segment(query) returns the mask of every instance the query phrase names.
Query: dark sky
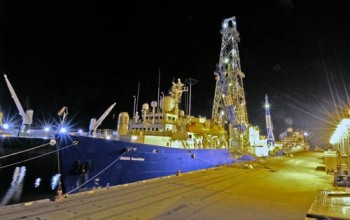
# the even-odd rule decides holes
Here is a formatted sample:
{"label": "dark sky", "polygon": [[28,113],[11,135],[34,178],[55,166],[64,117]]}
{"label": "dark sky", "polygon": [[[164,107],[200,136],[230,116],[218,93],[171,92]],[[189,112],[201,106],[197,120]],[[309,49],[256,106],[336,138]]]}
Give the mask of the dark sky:
{"label": "dark sky", "polygon": [[[343,115],[350,102],[346,88],[350,88],[350,8],[346,1],[300,0],[255,1],[251,0],[232,1],[177,1],[173,0],[129,2],[113,1],[29,1],[1,0],[0,5],[0,71],[8,76],[24,108],[34,109],[34,120],[39,121],[57,119],[57,112],[63,105],[69,108],[69,120],[73,120],[77,125],[87,128],[91,117],[99,117],[114,102],[118,103],[103,125],[115,127],[116,116],[122,111],[131,112],[133,107],[133,95],[137,95],[138,81],[140,85],[139,108],[143,102],[156,100],[158,92],[158,77],[160,72],[161,91],[167,93],[173,79],[197,79],[198,83],[192,86],[192,114],[210,117],[213,101],[215,84],[214,71],[219,60],[221,41],[221,21],[235,15],[241,40],[239,47],[242,70],[245,74],[244,85],[250,124],[259,126],[262,134],[266,134],[265,113],[263,108],[264,96],[268,95],[272,105],[271,114],[276,139],[291,124],[296,128],[311,132],[311,144],[326,144],[334,127]],[[16,107],[8,91],[5,81],[0,80],[0,106],[6,117],[17,113]]]}

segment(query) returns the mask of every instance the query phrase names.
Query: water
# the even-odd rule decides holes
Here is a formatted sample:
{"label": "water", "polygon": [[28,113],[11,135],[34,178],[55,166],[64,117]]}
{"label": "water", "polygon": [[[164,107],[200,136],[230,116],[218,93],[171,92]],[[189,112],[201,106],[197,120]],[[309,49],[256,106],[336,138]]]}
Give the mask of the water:
{"label": "water", "polygon": [[51,140],[47,140],[38,138],[30,138],[2,137],[0,140],[0,206],[3,206],[37,200],[52,198],[55,194],[56,188],[52,184],[52,179],[58,172],[57,147],[46,144]]}

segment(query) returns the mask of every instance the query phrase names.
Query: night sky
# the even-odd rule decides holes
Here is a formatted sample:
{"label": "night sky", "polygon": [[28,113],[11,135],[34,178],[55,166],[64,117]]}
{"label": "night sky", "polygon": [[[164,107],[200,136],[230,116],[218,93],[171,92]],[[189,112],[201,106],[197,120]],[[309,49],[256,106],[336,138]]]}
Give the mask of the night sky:
{"label": "night sky", "polygon": [[[101,127],[115,127],[118,114],[122,111],[132,112],[134,99],[140,83],[139,109],[142,103],[157,100],[158,90],[158,79],[160,74],[160,90],[167,94],[173,79],[195,79],[199,82],[192,86],[192,114],[210,117],[212,108],[215,84],[214,71],[219,60],[221,41],[221,24],[223,19],[235,16],[240,37],[239,48],[242,70],[246,76],[244,80],[249,124],[260,126],[261,134],[266,134],[264,102],[265,93],[269,96],[275,138],[289,126],[309,132],[311,145],[326,145],[337,122],[345,115],[350,102],[347,91],[350,86],[350,8],[346,1],[287,0],[263,1],[244,0],[240,1],[177,1],[173,0],[129,2],[111,1],[29,1],[1,0],[0,5],[0,72],[7,75],[25,109],[34,109],[34,123],[58,119],[57,112],[65,105],[69,110],[68,118],[76,126],[87,128],[91,117],[99,118],[112,103],[118,103]],[[3,78],[0,82],[0,105],[6,119],[13,117],[20,122],[20,117]]]}

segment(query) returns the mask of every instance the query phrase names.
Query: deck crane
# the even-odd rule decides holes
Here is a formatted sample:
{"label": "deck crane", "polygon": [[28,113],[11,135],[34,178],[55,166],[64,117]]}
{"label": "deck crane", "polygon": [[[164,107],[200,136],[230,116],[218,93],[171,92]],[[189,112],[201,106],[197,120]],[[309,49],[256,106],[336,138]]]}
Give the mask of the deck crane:
{"label": "deck crane", "polygon": [[89,136],[95,134],[97,129],[108,115],[112,110],[116,104],[116,102],[114,102],[100,117],[96,122],[96,119],[95,118],[91,119],[89,129]]}
{"label": "deck crane", "polygon": [[239,36],[236,26],[236,17],[232,17],[223,20],[221,33],[222,35],[222,40],[220,56],[216,71],[214,73],[216,80],[216,84],[212,114],[212,119],[218,123],[222,124],[227,123],[229,134],[230,146],[243,148],[247,144],[248,140],[247,133],[248,120],[246,107],[245,94],[243,84],[244,73],[241,70],[239,52],[238,48]]}
{"label": "deck crane", "polygon": [[33,110],[27,110],[25,113],[24,110],[10,82],[8,79],[6,74],[4,74],[5,80],[9,90],[15,102],[17,108],[22,118],[22,126],[21,126],[19,135],[24,135],[24,137],[29,130],[30,128],[31,123],[32,125]]}
{"label": "deck crane", "polygon": [[270,147],[274,147],[275,143],[275,139],[273,133],[273,127],[271,119],[270,109],[270,105],[268,100],[268,96],[266,94],[265,97],[265,111],[266,119],[267,137],[267,146]]}

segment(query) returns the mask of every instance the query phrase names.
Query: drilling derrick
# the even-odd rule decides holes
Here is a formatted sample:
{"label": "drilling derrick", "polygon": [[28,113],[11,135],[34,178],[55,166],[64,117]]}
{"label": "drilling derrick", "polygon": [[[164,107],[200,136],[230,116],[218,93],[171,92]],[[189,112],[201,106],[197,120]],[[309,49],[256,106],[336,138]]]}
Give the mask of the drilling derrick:
{"label": "drilling derrick", "polygon": [[239,38],[239,34],[236,28],[236,20],[234,16],[223,21],[221,30],[222,38],[221,50],[220,54],[219,63],[215,72],[216,84],[212,114],[212,120],[213,120],[220,124],[224,124],[228,128],[229,134],[230,146],[242,148],[247,145],[248,139],[247,130],[248,122],[244,89],[243,84],[244,73],[241,70],[238,46]]}
{"label": "drilling derrick", "polygon": [[268,100],[268,96],[266,94],[265,96],[265,111],[266,119],[267,137],[267,145],[270,147],[275,145],[275,141],[273,133],[273,128],[271,118],[270,109],[270,105]]}

